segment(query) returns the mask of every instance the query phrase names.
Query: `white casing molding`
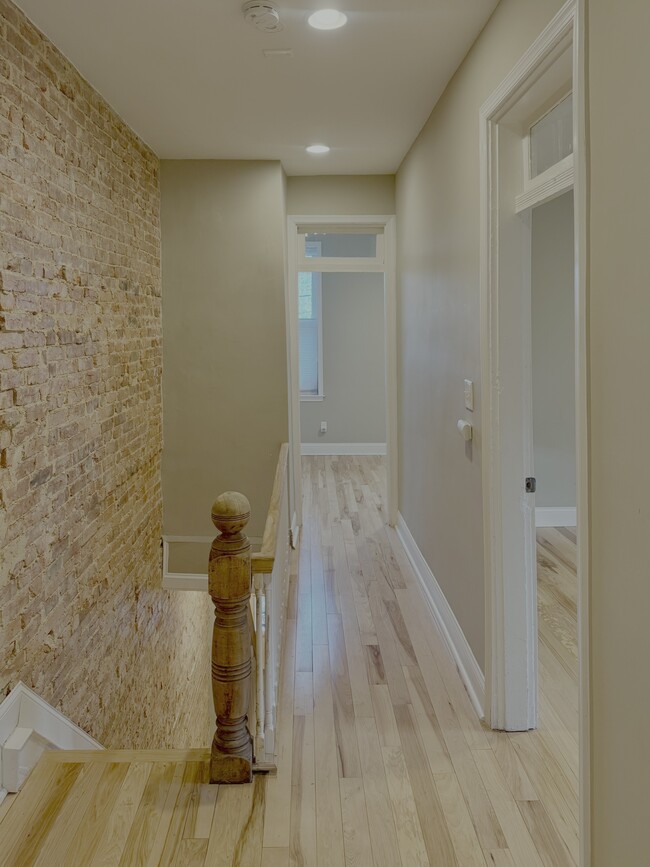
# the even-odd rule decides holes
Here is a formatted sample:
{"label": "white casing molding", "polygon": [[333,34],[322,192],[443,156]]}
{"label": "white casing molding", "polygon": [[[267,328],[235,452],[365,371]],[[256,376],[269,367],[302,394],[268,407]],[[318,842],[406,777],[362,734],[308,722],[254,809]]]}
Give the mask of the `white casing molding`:
{"label": "white casing molding", "polygon": [[[532,430],[532,347],[530,273],[531,239],[531,202],[539,202],[539,188],[532,198],[518,200],[530,209],[515,215],[514,202],[523,189],[525,172],[521,135],[526,117],[568,82],[572,82],[575,100],[581,97],[572,73],[575,63],[575,0],[567,2],[480,109],[481,233],[480,266],[481,304],[483,509],[486,592],[486,717],[492,728],[518,731],[537,727],[537,628],[534,494],[525,491],[525,478],[534,476]],[[574,145],[573,178],[581,171],[583,157],[579,140]],[[569,172],[558,174],[564,189],[569,180]],[[559,188],[547,189],[541,201],[559,192]]]}
{"label": "white casing molding", "polygon": [[515,209],[517,213],[521,213],[531,208],[552,200],[574,188],[574,175],[573,156],[563,162],[570,162],[564,169],[551,174],[522,194],[515,197]]}
{"label": "white casing molding", "polygon": [[396,530],[406,552],[415,574],[418,579],[433,618],[445,640],[476,713],[480,718],[484,718],[485,686],[485,678],[457,619],[435,577],[413,537],[401,513],[399,513]]}
{"label": "white casing molding", "polygon": [[301,454],[314,456],[318,455],[324,456],[387,455],[387,447],[386,443],[301,443]]}
{"label": "white casing molding", "polygon": [[42,753],[45,749],[65,749],[102,750],[102,746],[90,736],[23,683],[19,682],[0,705],[0,803],[8,792],[17,792]]}
{"label": "white casing molding", "polygon": [[576,507],[536,507],[535,512],[536,527],[540,528],[551,527],[575,527],[577,523],[576,516]]}

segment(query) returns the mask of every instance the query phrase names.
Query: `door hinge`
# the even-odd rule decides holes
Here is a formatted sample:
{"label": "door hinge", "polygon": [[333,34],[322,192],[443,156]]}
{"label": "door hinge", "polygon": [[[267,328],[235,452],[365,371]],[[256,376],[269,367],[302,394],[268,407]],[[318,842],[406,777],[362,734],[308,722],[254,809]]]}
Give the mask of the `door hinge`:
{"label": "door hinge", "polygon": [[525,491],[528,493],[536,493],[536,479],[533,477],[527,477],[525,481]]}

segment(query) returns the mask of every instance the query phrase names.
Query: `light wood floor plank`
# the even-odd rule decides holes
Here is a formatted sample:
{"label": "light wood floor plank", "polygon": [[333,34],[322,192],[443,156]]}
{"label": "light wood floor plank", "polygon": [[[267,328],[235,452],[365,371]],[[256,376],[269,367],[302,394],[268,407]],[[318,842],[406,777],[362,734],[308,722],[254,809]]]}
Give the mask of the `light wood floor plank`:
{"label": "light wood floor plank", "polygon": [[418,734],[412,709],[409,705],[399,705],[394,708],[399,735],[421,825],[424,841],[430,864],[443,864],[456,867],[457,861],[449,832],[423,746]]}
{"label": "light wood floor plank", "polygon": [[559,835],[543,805],[540,801],[521,801],[519,808],[531,836],[541,857],[545,867],[574,867],[577,863],[564,842]]}
{"label": "light wood floor plank", "polygon": [[289,863],[289,847],[265,847],[262,851],[262,858],[261,867],[288,867]]}
{"label": "light wood floor plank", "polygon": [[146,762],[134,762],[130,765],[114,807],[110,814],[105,830],[90,867],[111,867],[119,863],[150,774],[154,763]]}
{"label": "light wood floor plank", "polygon": [[251,785],[220,785],[205,860],[205,864],[211,867],[233,867],[236,849],[239,841],[243,825],[250,814],[252,801]]}
{"label": "light wood floor plank", "polygon": [[[315,789],[317,820],[316,835],[317,861],[337,867],[344,864],[343,829],[342,823],[339,781],[339,765],[344,765],[340,731],[335,724],[328,647],[314,645],[314,743],[315,765]],[[353,728],[354,748],[357,751],[356,738]]]}
{"label": "light wood floor plank", "polygon": [[364,717],[357,720],[357,731],[370,836],[373,856],[373,865],[380,867],[394,867],[401,863],[396,832],[378,735],[374,719]]}
{"label": "light wood floor plank", "polygon": [[92,763],[99,765],[103,770],[100,781],[85,810],[83,820],[76,832],[69,840],[62,863],[67,864],[91,864],[103,833],[129,768],[129,763],[119,763]]}
{"label": "light wood floor plank", "polygon": [[125,867],[140,865],[146,865],[155,841],[164,806],[177,768],[176,764],[170,762],[153,765],[132,825],[119,863]]}
{"label": "light wood floor plank", "polygon": [[74,787],[81,770],[81,764],[72,763],[64,765],[54,765],[53,774],[46,777],[46,787],[41,790],[41,797],[36,800],[25,825],[22,821],[22,811],[26,806],[19,798],[6,816],[1,828],[2,850],[0,854],[0,865],[26,865],[34,862],[56,819],[69,793]]}
{"label": "light wood floor plank", "polygon": [[338,751],[340,776],[345,777],[359,778],[361,774],[355,724],[355,714],[342,619],[339,615],[328,615],[327,619],[329,636],[329,661],[331,669],[331,692],[333,700],[334,726]]}
{"label": "light wood floor plank", "polygon": [[[290,864],[299,867],[317,864],[316,851],[316,814],[315,791],[314,742],[313,707],[313,695],[306,695],[306,690],[301,690],[300,701],[304,714],[294,716],[292,756],[292,785],[290,811],[291,823]],[[298,694],[298,681],[295,689]]]}
{"label": "light wood floor plank", "polygon": [[383,747],[382,752],[389,793],[394,816],[398,842],[403,864],[425,867],[430,863],[428,857],[409,776],[401,747]]}
{"label": "light wood floor plank", "polygon": [[105,766],[98,764],[89,763],[82,766],[79,776],[62,806],[50,832],[44,839],[40,852],[34,863],[34,867],[49,867],[54,863],[65,863],[65,855],[71,837],[75,836],[81,824],[84,820],[87,809],[96,792],[104,773]]}
{"label": "light wood floor plank", "polygon": [[485,858],[480,844],[458,781],[454,773],[436,774],[434,778],[436,788],[458,862],[461,867],[485,867]]}
{"label": "light wood floor plank", "polygon": [[347,867],[364,867],[372,864],[372,851],[363,783],[362,779],[343,778],[339,779],[344,840],[345,863]]}
{"label": "light wood floor plank", "polygon": [[576,867],[578,856],[578,788],[577,593],[574,532],[565,528],[545,528],[538,533],[540,710],[538,731],[519,733],[491,732],[478,720],[444,639],[433,621],[408,559],[394,530],[385,525],[385,461],[381,456],[304,457],[304,523],[299,546],[291,560],[276,742],[278,774],[241,786],[211,786],[207,781],[209,749],[51,752],[40,761],[20,793],[0,809],[0,865],[27,867],[120,865],[155,867],[427,867]]}
{"label": "light wood floor plank", "polygon": [[240,812],[240,829],[233,856],[233,867],[260,867],[263,847],[263,832],[266,786],[267,780],[263,775],[254,776],[253,784],[240,787],[246,790],[249,797],[246,803],[249,809]]}
{"label": "light wood floor plank", "polygon": [[520,812],[517,804],[513,799],[494,755],[491,750],[475,750],[474,755],[475,761],[482,779],[494,808],[507,841],[507,847],[510,851],[516,864],[526,865],[526,867],[545,867]]}

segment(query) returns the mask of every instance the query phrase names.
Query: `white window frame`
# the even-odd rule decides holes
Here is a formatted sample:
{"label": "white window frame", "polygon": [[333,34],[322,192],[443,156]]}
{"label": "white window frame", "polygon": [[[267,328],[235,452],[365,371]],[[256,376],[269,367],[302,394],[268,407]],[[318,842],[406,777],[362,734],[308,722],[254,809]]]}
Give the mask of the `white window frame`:
{"label": "white window frame", "polygon": [[[317,373],[317,377],[318,389],[316,393],[304,392],[300,391],[300,401],[322,401],[324,398],[323,341],[322,296],[322,272],[310,271],[305,272],[302,268],[298,273],[311,273],[319,278],[312,283],[312,305],[316,305],[316,325],[318,346]],[[299,332],[301,321],[307,321],[299,319]]]}
{"label": "white window frame", "polygon": [[[377,226],[339,226],[335,228],[331,225],[327,226],[310,225],[304,227],[298,225],[298,233],[297,268],[298,272],[321,272],[333,271],[354,273],[375,272],[383,272],[385,268],[385,248],[383,227]],[[306,255],[307,235],[321,232],[359,234],[374,233],[377,239],[375,257],[315,257]]]}
{"label": "white window frame", "polygon": [[524,175],[523,192],[515,197],[515,213],[521,213],[535,206],[558,196],[572,189],[574,185],[574,152],[534,177],[530,173],[530,138],[532,128],[568,97],[572,95],[572,89],[562,91],[560,98],[555,98],[548,108],[541,113],[536,114],[533,120],[526,124],[526,131],[522,138]]}

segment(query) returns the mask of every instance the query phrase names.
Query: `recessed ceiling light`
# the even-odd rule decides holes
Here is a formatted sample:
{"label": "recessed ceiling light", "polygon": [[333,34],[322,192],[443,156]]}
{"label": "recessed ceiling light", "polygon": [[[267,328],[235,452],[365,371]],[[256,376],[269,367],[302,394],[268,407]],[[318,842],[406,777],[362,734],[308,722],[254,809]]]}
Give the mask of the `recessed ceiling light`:
{"label": "recessed ceiling light", "polygon": [[321,144],[315,144],[310,146],[305,149],[311,154],[323,154],[327,153],[331,150],[328,146]]}
{"label": "recessed ceiling light", "polygon": [[308,18],[308,22],[313,28],[321,30],[330,30],[337,29],[345,25],[347,21],[347,16],[343,13],[334,9],[323,9],[314,13]]}

